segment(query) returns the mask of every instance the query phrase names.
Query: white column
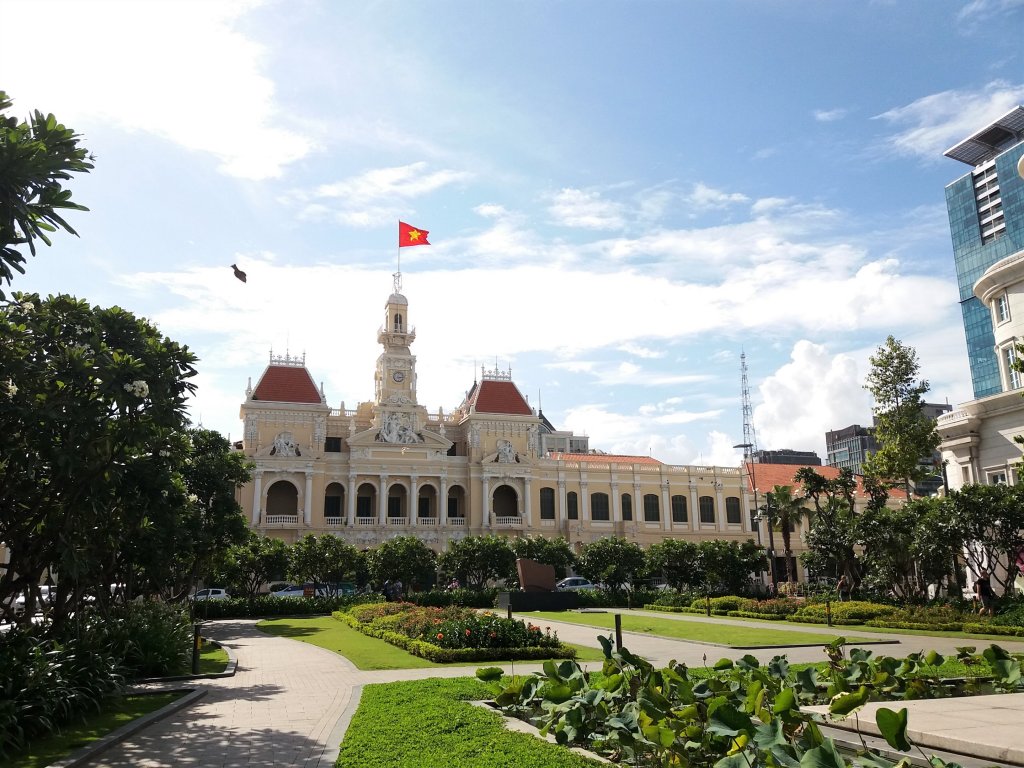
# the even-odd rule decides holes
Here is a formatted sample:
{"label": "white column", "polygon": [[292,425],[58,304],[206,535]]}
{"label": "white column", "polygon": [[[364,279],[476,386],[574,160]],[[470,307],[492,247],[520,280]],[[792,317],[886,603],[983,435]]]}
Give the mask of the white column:
{"label": "white column", "polygon": [[254,474],[254,496],[252,512],[252,525],[256,526],[260,523],[261,515],[262,487],[262,483],[263,471],[256,471]]}
{"label": "white column", "polygon": [[617,523],[622,521],[621,512],[621,497],[618,490],[618,486],[617,482],[611,482],[611,493],[612,521]]}
{"label": "white column", "polygon": [[410,524],[414,526],[417,524],[418,512],[418,476],[414,475],[410,477],[411,484],[410,503],[409,516]]}
{"label": "white column", "polygon": [[715,480],[716,494],[716,508],[715,512],[717,529],[721,532],[726,531],[726,519],[723,494],[723,483],[719,480]]}
{"label": "white column", "polygon": [[443,473],[440,477],[440,485],[439,508],[438,512],[440,525],[445,527],[448,523],[447,513],[448,503],[448,498],[447,475]]}
{"label": "white column", "polygon": [[347,526],[351,527],[355,525],[354,521],[356,508],[357,493],[354,474],[349,474],[346,492],[347,521]]}
{"label": "white column", "polygon": [[634,482],[633,487],[633,520],[634,524],[639,521],[646,521],[643,501],[643,497],[641,493],[641,486],[639,482]]}
{"label": "white column", "polygon": [[482,480],[482,503],[483,527],[488,530],[491,526],[491,509],[490,504],[491,502],[489,490],[489,477],[483,475]]}
{"label": "white column", "polygon": [[530,478],[524,478],[524,517],[527,528],[533,528],[532,510],[531,489],[531,482]]}
{"label": "white column", "polygon": [[697,484],[691,480],[690,483],[690,509],[688,514],[688,518],[690,525],[692,531],[700,531],[699,502]]}
{"label": "white column", "polygon": [[581,479],[580,486],[580,494],[579,517],[580,521],[590,521],[590,511],[588,487],[588,483]]}
{"label": "white column", "polygon": [[558,521],[560,525],[565,523],[566,519],[566,509],[567,505],[566,496],[566,485],[565,480],[560,479],[557,481],[558,491]]}
{"label": "white column", "polygon": [[313,478],[311,470],[307,469],[305,473],[304,510],[304,522],[306,526],[310,526],[312,521],[312,482]]}
{"label": "white column", "polygon": [[384,527],[387,523],[387,496],[388,476],[382,473],[379,477],[378,506],[378,524]]}
{"label": "white column", "polygon": [[[746,486],[744,486],[741,503],[742,503],[742,516],[741,523],[745,532],[753,532],[751,525],[751,517],[750,513],[751,505],[751,499],[748,493]],[[755,516],[757,513],[755,508],[755,510]]]}
{"label": "white column", "polygon": [[671,508],[669,490],[669,481],[663,480],[661,484],[662,512],[662,527],[665,532],[670,531],[672,522],[671,517]]}

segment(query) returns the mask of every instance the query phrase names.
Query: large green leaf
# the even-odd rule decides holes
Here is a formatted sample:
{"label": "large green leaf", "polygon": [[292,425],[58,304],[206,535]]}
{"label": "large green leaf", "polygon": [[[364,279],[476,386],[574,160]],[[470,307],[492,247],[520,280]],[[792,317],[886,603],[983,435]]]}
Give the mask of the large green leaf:
{"label": "large green leaf", "polygon": [[800,768],[847,768],[845,761],[839,754],[833,742],[829,739],[824,742],[821,746],[813,748],[804,753],[800,761]]}
{"label": "large green leaf", "polygon": [[911,749],[911,745],[906,736],[908,721],[908,708],[903,708],[898,712],[882,707],[876,713],[876,723],[880,732],[890,746],[904,752]]}
{"label": "large green leaf", "polygon": [[728,736],[735,736],[741,733],[753,735],[754,730],[750,716],[740,711],[730,704],[725,704],[716,708],[709,721],[708,730],[719,735]]}
{"label": "large green leaf", "polygon": [[838,717],[845,717],[861,708],[869,701],[870,695],[868,689],[864,686],[860,686],[857,691],[837,694],[830,702],[829,706],[829,710],[832,715]]}

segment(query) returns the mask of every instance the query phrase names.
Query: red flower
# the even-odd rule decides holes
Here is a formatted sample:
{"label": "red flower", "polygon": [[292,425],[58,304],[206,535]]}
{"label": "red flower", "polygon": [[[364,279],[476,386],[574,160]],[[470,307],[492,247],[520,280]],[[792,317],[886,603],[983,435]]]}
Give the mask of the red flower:
{"label": "red flower", "polygon": [[442,633],[438,633],[437,636],[436,636],[438,640],[442,640],[443,638],[444,637]]}
{"label": "red flower", "polygon": [[471,630],[467,628],[465,631],[466,636],[469,637],[471,634]]}

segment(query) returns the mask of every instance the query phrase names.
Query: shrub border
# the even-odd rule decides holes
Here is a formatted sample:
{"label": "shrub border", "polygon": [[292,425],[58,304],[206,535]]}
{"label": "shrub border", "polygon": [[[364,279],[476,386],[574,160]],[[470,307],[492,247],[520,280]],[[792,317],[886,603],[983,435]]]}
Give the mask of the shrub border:
{"label": "shrub border", "polygon": [[396,632],[369,627],[343,611],[332,612],[332,617],[345,623],[354,629],[367,636],[383,640],[412,654],[437,663],[472,662],[514,660],[545,660],[554,658],[575,659],[577,654],[576,650],[562,643],[556,648],[525,647],[517,648],[465,648],[453,649],[443,648],[422,640],[416,640]]}

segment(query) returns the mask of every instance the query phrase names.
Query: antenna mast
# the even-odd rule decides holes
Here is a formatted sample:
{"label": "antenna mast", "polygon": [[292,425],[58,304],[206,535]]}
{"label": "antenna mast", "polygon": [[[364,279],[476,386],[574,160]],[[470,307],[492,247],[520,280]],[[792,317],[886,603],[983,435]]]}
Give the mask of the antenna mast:
{"label": "antenna mast", "polygon": [[741,351],[741,391],[743,426],[743,443],[748,444],[747,451],[752,460],[757,451],[756,432],[752,420],[752,410],[749,387],[748,372],[745,356],[745,351]]}

